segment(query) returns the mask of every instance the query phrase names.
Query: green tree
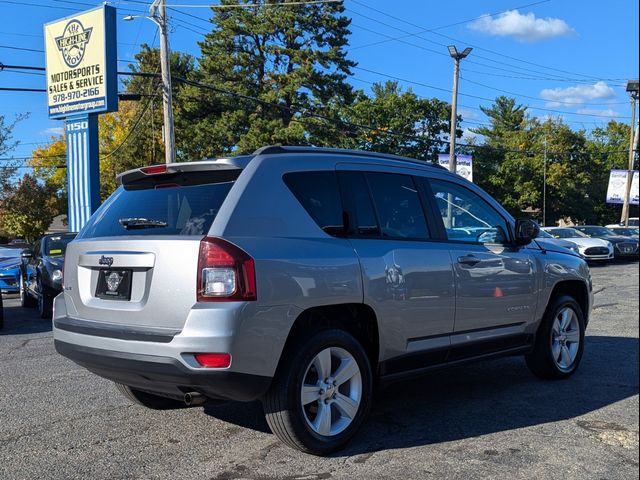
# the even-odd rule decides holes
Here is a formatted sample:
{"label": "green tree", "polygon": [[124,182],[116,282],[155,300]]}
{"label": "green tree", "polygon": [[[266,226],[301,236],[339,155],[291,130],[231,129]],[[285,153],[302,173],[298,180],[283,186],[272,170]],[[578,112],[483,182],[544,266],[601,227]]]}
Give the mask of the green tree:
{"label": "green tree", "polygon": [[[142,43],[140,52],[136,56],[137,64],[131,64],[130,68],[133,73],[149,74],[131,76],[124,82],[126,93],[141,94],[141,101],[120,101],[118,111],[99,116],[100,183],[102,200],[106,199],[117,187],[116,176],[129,169],[151,164],[164,162],[164,145],[162,139],[162,127],[163,121],[161,91],[161,80],[158,76],[160,59],[158,51]],[[58,199],[59,213],[66,213],[67,185],[66,168],[59,168],[65,164],[66,144],[64,136],[52,137],[47,145],[34,149],[30,163],[35,168],[34,175],[53,189]],[[177,52],[172,52],[172,74],[181,77],[188,76],[194,68],[194,57]],[[176,95],[182,85],[178,82],[174,82],[173,91]],[[180,116],[180,110],[177,104],[173,114]]]}
{"label": "green tree", "polygon": [[[602,224],[615,223],[619,221],[621,213],[621,205],[606,204],[606,193],[608,185],[610,169],[628,169],[629,125],[611,120],[605,127],[600,127],[593,129],[585,145],[590,156],[592,182],[589,195],[593,199],[594,213],[594,221]],[[631,216],[638,216],[638,206],[631,205]]]}
{"label": "green tree", "polygon": [[482,136],[482,143],[475,147],[472,152],[474,159],[474,182],[486,190],[493,196],[499,199],[507,196],[510,185],[502,181],[500,167],[505,161],[509,149],[519,147],[523,138],[522,132],[527,126],[529,121],[526,108],[520,105],[516,105],[515,99],[501,96],[496,98],[495,103],[490,107],[480,107],[489,119],[491,125],[472,129],[472,132]]}
{"label": "green tree", "polygon": [[[262,0],[242,0],[253,7],[216,10],[211,20],[213,29],[200,44],[202,55],[199,63],[200,69],[192,79],[213,87],[219,91],[194,87],[186,88],[178,96],[183,113],[178,122],[184,135],[188,135],[189,141],[183,143],[184,151],[190,158],[247,152],[266,144],[303,144],[326,145],[332,144],[339,129],[338,106],[350,104],[353,98],[352,87],[345,81],[354,63],[346,58],[350,19],[342,15],[344,7],[341,3],[296,5],[285,6],[287,2]],[[257,102],[223,94],[220,90],[261,100]],[[238,4],[238,0],[223,0],[222,4]],[[336,120],[327,122],[317,116],[325,116]]]}
{"label": "green tree", "polygon": [[[17,115],[13,122],[7,122],[5,115],[0,115],[0,158],[4,157],[10,152],[18,146],[19,142],[13,140],[13,131],[17,123],[27,117],[27,115]],[[0,159],[0,199],[7,193],[11,184],[11,180],[17,171],[18,162],[7,159]]]}
{"label": "green tree", "polygon": [[[435,161],[437,152],[442,150],[442,136],[448,134],[450,118],[450,105],[437,99],[422,99],[410,90],[403,92],[397,82],[389,81],[384,84],[375,83],[372,87],[372,96],[368,96],[361,91],[357,92],[356,100],[353,105],[344,107],[342,117],[351,124],[371,127],[372,128],[345,127],[345,134],[335,139],[342,147],[359,149],[407,156],[413,158]],[[463,133],[458,130],[458,137]]]}
{"label": "green tree", "polygon": [[0,202],[0,209],[2,213],[0,220],[0,225],[5,232],[13,236],[23,238],[31,243],[46,231],[56,213],[54,202],[54,193],[51,187],[38,182],[34,176],[25,174],[17,184],[10,187],[8,192]]}

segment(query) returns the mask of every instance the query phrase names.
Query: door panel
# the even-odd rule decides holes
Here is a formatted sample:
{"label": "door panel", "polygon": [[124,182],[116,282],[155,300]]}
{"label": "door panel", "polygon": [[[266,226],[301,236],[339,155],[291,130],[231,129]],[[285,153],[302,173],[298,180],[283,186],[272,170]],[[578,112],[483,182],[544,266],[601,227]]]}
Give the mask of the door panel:
{"label": "door panel", "polygon": [[[350,241],[359,258],[363,279],[364,303],[371,306],[376,313],[380,330],[381,360],[435,349],[445,354],[453,328],[455,301],[455,289],[452,269],[447,245],[430,241],[431,233],[426,221],[421,194],[412,177],[401,173],[360,172],[351,171],[339,173],[341,192],[349,220],[349,233]],[[441,337],[434,345],[427,337]]]}
{"label": "door panel", "polygon": [[485,246],[459,245],[451,244],[450,249],[451,260],[454,267],[456,286],[456,315],[454,332],[461,332],[517,324],[527,324],[532,321],[535,312],[537,295],[536,286],[536,266],[526,249],[519,250],[497,245]]}
{"label": "door panel", "polygon": [[364,302],[373,308],[379,321],[381,344],[381,360],[408,353],[432,346],[432,343],[413,343],[425,337],[443,336],[448,346],[448,335],[452,332],[454,319],[455,293],[453,274],[447,249],[436,243],[386,240],[351,239],[351,242],[360,260],[363,277],[364,295]]}
{"label": "door panel", "polygon": [[431,198],[439,213],[440,232],[446,239],[455,276],[456,290],[456,310],[454,332],[463,332],[521,324],[523,329],[533,321],[537,302],[536,265],[530,251],[513,245],[510,236],[511,229],[508,220],[479,195],[460,183],[433,179],[428,181]]}

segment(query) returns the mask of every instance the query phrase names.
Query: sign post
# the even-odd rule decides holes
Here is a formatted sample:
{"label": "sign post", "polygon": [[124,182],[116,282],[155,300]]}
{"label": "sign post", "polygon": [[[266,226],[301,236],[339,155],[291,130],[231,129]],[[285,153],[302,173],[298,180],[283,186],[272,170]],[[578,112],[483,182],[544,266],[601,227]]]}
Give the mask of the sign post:
{"label": "sign post", "polygon": [[118,110],[116,47],[116,9],[106,5],[49,23],[44,25],[48,106],[49,118],[64,120],[67,145],[68,213],[69,230],[78,232],[100,204],[98,126],[98,114]]}

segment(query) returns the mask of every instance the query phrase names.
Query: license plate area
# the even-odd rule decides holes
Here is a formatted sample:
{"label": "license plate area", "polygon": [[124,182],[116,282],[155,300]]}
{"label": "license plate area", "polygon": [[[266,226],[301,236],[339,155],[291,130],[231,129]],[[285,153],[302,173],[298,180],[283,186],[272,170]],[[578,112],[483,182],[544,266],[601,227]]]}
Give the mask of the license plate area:
{"label": "license plate area", "polygon": [[111,300],[129,301],[131,297],[131,288],[132,270],[128,269],[100,269],[98,273],[98,278],[95,296],[100,299]]}

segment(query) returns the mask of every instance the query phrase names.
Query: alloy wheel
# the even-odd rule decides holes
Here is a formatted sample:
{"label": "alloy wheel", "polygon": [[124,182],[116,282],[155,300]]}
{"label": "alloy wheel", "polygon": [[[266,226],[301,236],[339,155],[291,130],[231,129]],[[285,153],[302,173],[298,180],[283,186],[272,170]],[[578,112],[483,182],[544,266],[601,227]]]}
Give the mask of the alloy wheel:
{"label": "alloy wheel", "polygon": [[551,351],[554,362],[559,369],[564,372],[571,370],[578,354],[580,343],[580,324],[577,316],[573,308],[567,306],[558,311],[553,323],[551,341]]}
{"label": "alloy wheel", "polygon": [[357,361],[347,350],[336,347],[330,347],[322,350],[315,356],[307,367],[301,389],[301,401],[304,417],[308,425],[316,434],[328,437],[334,436],[344,431],[352,422],[359,410],[362,399],[362,377]]}

